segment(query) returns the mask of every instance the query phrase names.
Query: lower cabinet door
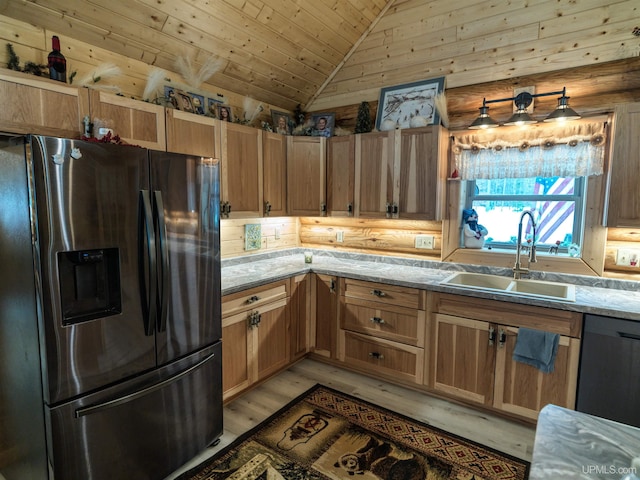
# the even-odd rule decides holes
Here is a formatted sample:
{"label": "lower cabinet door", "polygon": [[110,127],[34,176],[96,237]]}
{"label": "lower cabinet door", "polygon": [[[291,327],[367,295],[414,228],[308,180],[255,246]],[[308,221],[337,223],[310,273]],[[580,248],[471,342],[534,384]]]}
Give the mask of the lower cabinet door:
{"label": "lower cabinet door", "polygon": [[561,335],[552,373],[544,373],[535,367],[511,360],[517,339],[518,327],[499,327],[506,333],[506,340],[503,345],[497,347],[494,399],[494,406],[502,410],[532,419],[537,419],[539,411],[548,404],[553,404],[571,409],[575,408],[580,341],[579,339]]}
{"label": "lower cabinet door", "polygon": [[386,375],[402,381],[421,384],[423,380],[424,350],[416,347],[356,333],[344,330],[340,330],[341,337],[340,341],[341,349],[339,359],[349,365],[363,369],[372,373]]}
{"label": "lower cabinet door", "polygon": [[264,378],[284,367],[289,363],[290,354],[289,321],[287,303],[286,299],[263,307],[258,310],[260,318],[257,327],[253,328],[252,334],[254,335],[254,346],[255,350],[254,355],[257,360],[255,363],[257,369],[256,376],[257,381]]}
{"label": "lower cabinet door", "polygon": [[495,365],[495,341],[490,340],[492,325],[488,322],[475,320],[443,314],[435,314],[435,346],[433,354],[432,370],[433,388],[438,391],[480,404],[491,405],[493,393],[493,384]]}

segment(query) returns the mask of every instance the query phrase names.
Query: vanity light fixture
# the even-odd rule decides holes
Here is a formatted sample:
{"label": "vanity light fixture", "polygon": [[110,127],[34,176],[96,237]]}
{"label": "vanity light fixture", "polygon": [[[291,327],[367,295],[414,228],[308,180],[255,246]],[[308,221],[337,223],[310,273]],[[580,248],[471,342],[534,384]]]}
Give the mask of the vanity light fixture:
{"label": "vanity light fixture", "polygon": [[496,127],[500,125],[490,117],[488,112],[489,108],[486,104],[513,101],[518,109],[504,125],[524,125],[538,122],[531,117],[527,111],[527,107],[531,105],[533,98],[538,97],[554,95],[561,95],[558,99],[558,106],[544,121],[549,122],[580,119],[580,115],[570,108],[568,103],[569,97],[566,96],[566,87],[561,91],[557,91],[537,94],[533,94],[526,92],[521,92],[517,96],[508,98],[489,100],[483,99],[483,104],[480,108],[480,116],[468,127],[471,129],[483,129]]}

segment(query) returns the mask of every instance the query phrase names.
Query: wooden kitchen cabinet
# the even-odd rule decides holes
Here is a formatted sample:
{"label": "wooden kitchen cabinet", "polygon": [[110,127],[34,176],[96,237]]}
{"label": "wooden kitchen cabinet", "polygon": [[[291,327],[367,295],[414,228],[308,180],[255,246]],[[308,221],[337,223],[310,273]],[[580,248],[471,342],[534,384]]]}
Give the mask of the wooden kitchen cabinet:
{"label": "wooden kitchen cabinet", "polygon": [[336,358],[336,345],[338,310],[338,278],[334,276],[318,274],[313,274],[311,278],[311,292],[312,298],[310,335],[311,333],[311,351],[314,353],[323,357],[334,359]]}
{"label": "wooden kitchen cabinet", "polygon": [[327,140],[327,208],[329,216],[349,217],[354,215],[354,210],[355,160],[355,151],[356,135],[345,135],[347,136],[332,137]]}
{"label": "wooden kitchen cabinet", "polygon": [[291,361],[295,361],[303,357],[309,350],[309,329],[311,314],[311,273],[291,277],[289,308],[290,322],[291,326],[290,330],[291,346]]}
{"label": "wooden kitchen cabinet", "polygon": [[405,219],[426,220],[442,220],[445,201],[445,189],[447,170],[448,135],[446,130],[438,125],[425,127],[399,130],[400,140],[399,154],[394,197],[398,210],[394,217]]}
{"label": "wooden kitchen cabinet", "polygon": [[376,132],[356,135],[355,154],[355,169],[356,173],[355,186],[355,195],[356,201],[355,208],[356,216],[371,218],[392,218],[397,210],[397,203],[394,199],[394,178],[398,176],[395,170],[396,160],[396,130],[383,132]]}
{"label": "wooden kitchen cabinet", "polygon": [[90,114],[91,120],[94,124],[94,130],[99,122],[113,130],[114,135],[119,135],[122,140],[130,144],[161,151],[166,151],[165,109],[161,106],[124,97],[97,90],[90,89],[89,98]]}
{"label": "wooden kitchen cabinet", "polygon": [[425,358],[425,336],[426,322],[425,303],[426,295],[424,291],[403,287],[348,279],[344,279],[341,298],[340,328],[338,339],[338,358],[347,365],[366,372],[413,384],[423,385]]}
{"label": "wooden kitchen cabinet", "polygon": [[637,177],[640,166],[640,138],[638,134],[640,130],[640,103],[627,103],[615,107],[614,130],[609,183],[608,188],[608,201],[606,219],[606,226],[610,227],[633,228],[640,227],[640,191],[637,187]]}
{"label": "wooden kitchen cabinet", "polygon": [[3,100],[0,112],[0,131],[22,134],[37,134],[68,138],[78,138],[84,133],[83,118],[89,115],[89,89],[72,87],[67,84],[22,73],[4,69],[0,69],[0,96]]}
{"label": "wooden kitchen cabinet", "polygon": [[203,157],[220,158],[220,121],[212,118],[181,111],[175,109],[165,108],[166,120],[166,148],[168,152],[180,153]]}
{"label": "wooden kitchen cabinet", "polygon": [[221,214],[226,218],[254,218],[263,216],[263,163],[262,130],[229,122],[220,122],[221,128],[221,156],[222,160],[221,177]]}
{"label": "wooden kitchen cabinet", "polygon": [[286,160],[287,152],[287,137],[283,135],[275,133],[263,131],[262,133],[263,137],[262,141],[263,151],[263,210],[264,216],[285,216],[287,213],[287,193],[286,189],[287,175],[287,164]]}
{"label": "wooden kitchen cabinet", "polygon": [[287,306],[289,280],[285,280],[224,296],[222,300],[223,399],[227,400],[247,389],[255,383],[287,366],[290,360],[289,319]]}
{"label": "wooden kitchen cabinet", "polygon": [[287,136],[287,192],[288,214],[294,216],[326,216],[326,137]]}
{"label": "wooden kitchen cabinet", "polygon": [[[431,376],[427,385],[435,391],[470,402],[493,408],[526,418],[535,420],[540,409],[549,403],[573,409],[575,405],[582,316],[578,313],[455,295],[432,293],[433,319],[431,337]],[[519,327],[526,327],[560,334],[560,340],[553,373],[546,374],[533,367],[511,360]]]}

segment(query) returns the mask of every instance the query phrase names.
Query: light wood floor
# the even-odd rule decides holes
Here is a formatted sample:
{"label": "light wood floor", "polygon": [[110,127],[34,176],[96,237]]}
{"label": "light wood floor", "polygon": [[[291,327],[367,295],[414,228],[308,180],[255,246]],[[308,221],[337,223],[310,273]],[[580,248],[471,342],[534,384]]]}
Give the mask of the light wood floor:
{"label": "light wood floor", "polygon": [[384,407],[415,419],[522,459],[531,461],[535,432],[535,428],[417,392],[390,384],[384,381],[345,370],[310,359],[305,359],[229,403],[224,409],[224,433],[218,446],[210,448],[164,480],[171,480],[181,473],[197,465],[230,443],[238,436],[258,424],[299,395],[317,383],[324,385]]}

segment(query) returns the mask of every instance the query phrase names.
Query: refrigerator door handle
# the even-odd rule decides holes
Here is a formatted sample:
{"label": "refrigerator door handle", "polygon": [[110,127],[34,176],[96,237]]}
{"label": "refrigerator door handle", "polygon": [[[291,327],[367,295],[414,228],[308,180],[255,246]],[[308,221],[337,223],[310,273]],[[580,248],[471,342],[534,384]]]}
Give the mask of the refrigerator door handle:
{"label": "refrigerator door handle", "polygon": [[139,230],[138,234],[139,240],[139,277],[141,301],[143,315],[145,335],[150,336],[154,335],[157,312],[157,283],[156,250],[152,208],[149,190],[140,190],[139,213]]}
{"label": "refrigerator door handle", "polygon": [[75,411],[75,418],[79,418],[100,412],[135,400],[156,391],[164,388],[190,374],[215,357],[216,353],[212,353],[202,360],[183,371],[176,374],[160,382],[133,393],[104,402],[87,407],[79,408]]}
{"label": "refrigerator door handle", "polygon": [[158,273],[160,301],[160,314],[158,328],[159,333],[166,330],[168,311],[168,306],[170,283],[170,270],[167,239],[167,235],[162,196],[161,191],[154,191],[155,214],[156,228],[159,243],[160,259],[158,267]]}

